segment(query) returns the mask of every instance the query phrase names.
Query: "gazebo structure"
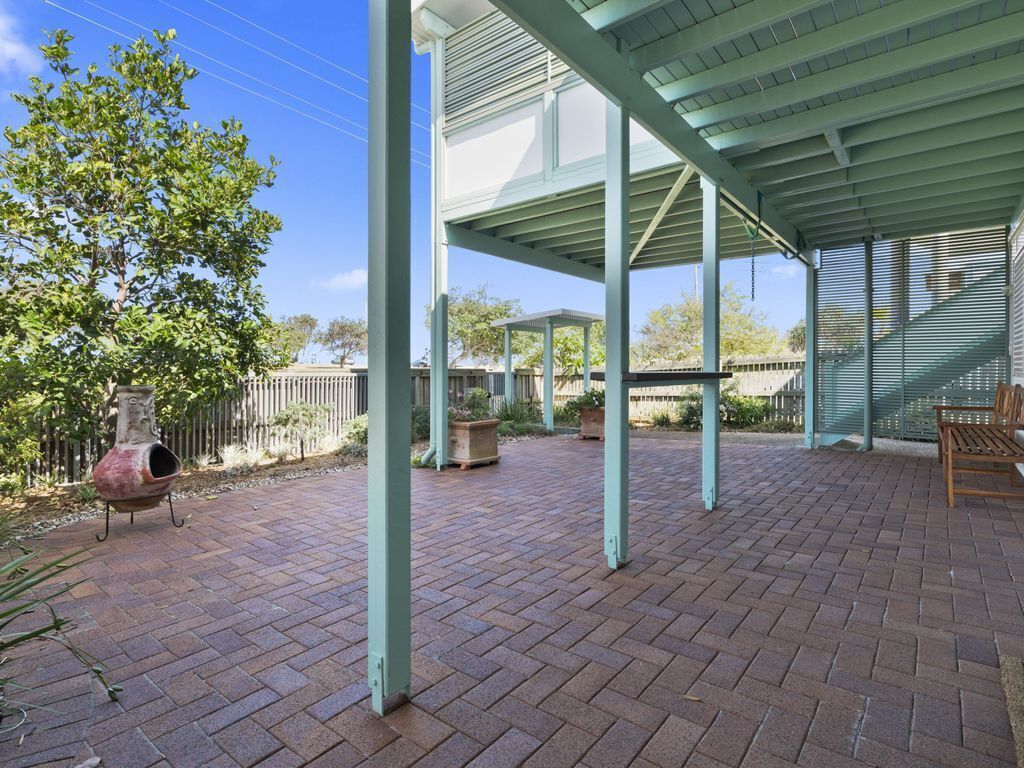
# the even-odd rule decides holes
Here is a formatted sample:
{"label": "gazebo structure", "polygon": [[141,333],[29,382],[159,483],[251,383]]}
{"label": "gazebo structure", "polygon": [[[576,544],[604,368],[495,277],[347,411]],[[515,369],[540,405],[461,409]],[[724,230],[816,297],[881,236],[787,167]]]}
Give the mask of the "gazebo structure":
{"label": "gazebo structure", "polygon": [[512,358],[512,333],[519,331],[543,334],[543,415],[545,428],[554,430],[554,369],[553,346],[554,330],[560,327],[581,327],[583,331],[583,389],[588,392],[590,385],[590,330],[593,323],[605,320],[601,315],[576,310],[554,309],[543,312],[528,314],[493,322],[491,326],[504,328],[505,397],[507,402],[515,401],[515,385]]}
{"label": "gazebo structure", "polygon": [[[408,386],[410,281],[409,221],[410,39],[431,56],[433,126],[432,317],[434,446],[443,447],[446,352],[447,248],[455,246],[603,283],[606,297],[606,408],[604,550],[612,569],[629,562],[627,387],[645,383],[628,365],[630,271],[698,262],[704,264],[704,503],[710,509],[717,503],[719,267],[722,259],[779,252],[805,268],[807,320],[806,443],[814,446],[819,409],[832,436],[862,427],[868,439],[881,418],[894,418],[985,371],[984,381],[1008,373],[1006,284],[1013,276],[1013,320],[1024,310],[1024,265],[1008,270],[1007,231],[1024,213],[1024,140],[1020,107],[1024,93],[1024,14],[1018,3],[944,0],[857,3],[852,0],[751,0],[709,4],[701,0],[413,0],[378,0],[370,10],[370,219],[369,290],[370,371],[368,662],[374,708],[380,713],[409,690],[411,680],[410,513]],[[1013,337],[1013,368],[1023,377],[1024,340]],[[980,310],[989,312],[976,339],[963,336]],[[818,351],[827,352],[828,379],[819,377]]]}

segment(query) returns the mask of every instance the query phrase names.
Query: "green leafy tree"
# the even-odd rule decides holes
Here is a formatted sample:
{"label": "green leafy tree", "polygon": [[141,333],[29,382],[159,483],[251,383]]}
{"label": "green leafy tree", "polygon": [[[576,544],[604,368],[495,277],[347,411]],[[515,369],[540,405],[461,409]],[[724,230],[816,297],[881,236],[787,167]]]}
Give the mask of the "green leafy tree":
{"label": "green leafy tree", "polygon": [[786,344],[789,350],[793,352],[803,352],[806,348],[806,323],[805,319],[800,319],[786,332]]}
{"label": "green leafy tree", "polygon": [[315,335],[315,340],[331,352],[334,362],[341,366],[349,365],[355,356],[365,354],[368,348],[368,332],[366,320],[341,317],[330,321],[327,327]]}
{"label": "green leafy tree", "polygon": [[297,443],[300,455],[300,461],[304,461],[306,445],[325,435],[327,419],[333,410],[333,406],[329,404],[312,404],[298,400],[272,416],[269,423],[277,437],[294,439]]}
{"label": "green leafy tree", "polygon": [[[496,363],[504,357],[504,329],[491,327],[493,322],[522,314],[520,302],[516,299],[507,299],[491,296],[487,291],[488,286],[484,284],[473,290],[462,291],[458,288],[452,288],[449,293],[448,311],[449,323],[449,367],[471,363],[487,365]],[[513,354],[517,357],[523,356],[529,348],[529,340],[524,337],[528,334],[513,334]],[[426,325],[430,327],[430,312],[428,306]]]}
{"label": "green leafy tree", "polygon": [[[192,412],[231,392],[243,375],[262,375],[282,361],[272,348],[273,328],[257,278],[279,218],[252,205],[253,195],[274,183],[274,158],[265,166],[248,155],[248,141],[238,120],[227,119],[214,129],[189,120],[184,88],[198,73],[168,49],[175,32],[155,33],[155,45],[141,38],[128,47],[110,46],[109,73],[91,64],[83,72],[72,66],[71,35],[60,29],[41,48],[53,80],[31,77],[29,92],[12,96],[29,113],[25,125],[4,129],[8,147],[0,154],[0,350],[4,371],[17,370],[0,388],[0,422],[26,410],[47,410],[71,436],[94,434],[111,421],[117,383],[155,384],[162,421]],[[17,452],[0,458],[7,472],[23,458]]]}
{"label": "green leafy tree", "polygon": [[[577,375],[582,373],[584,361],[583,329],[576,327],[563,327],[555,329],[553,336],[553,357],[555,369],[564,373]],[[605,322],[598,321],[592,325],[590,335],[590,355],[592,367],[603,366],[605,362]],[[543,367],[543,336],[539,334],[528,334],[530,345],[521,361],[523,365],[531,367]]]}
{"label": "green leafy tree", "polygon": [[[646,321],[640,330],[641,340],[633,351],[636,361],[643,364],[675,363],[700,359],[702,351],[703,306],[701,300],[691,294],[684,295],[682,303],[664,305],[649,312]],[[720,353],[725,358],[753,355],[776,354],[782,350],[782,342],[776,329],[769,324],[766,313],[756,310],[731,282],[722,287],[720,302]]]}
{"label": "green leafy tree", "polygon": [[299,314],[284,317],[276,324],[279,335],[275,347],[292,363],[302,362],[308,357],[309,349],[319,329],[319,323],[316,317],[309,314]]}

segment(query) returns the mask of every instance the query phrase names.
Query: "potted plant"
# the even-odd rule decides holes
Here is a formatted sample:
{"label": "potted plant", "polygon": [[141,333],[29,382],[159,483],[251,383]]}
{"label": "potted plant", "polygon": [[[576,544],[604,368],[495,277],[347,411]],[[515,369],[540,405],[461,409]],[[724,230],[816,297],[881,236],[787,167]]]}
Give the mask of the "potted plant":
{"label": "potted plant", "polygon": [[579,439],[593,438],[604,441],[605,391],[592,389],[570,400],[572,407],[580,413],[580,426]]}
{"label": "potted plant", "polygon": [[490,400],[490,393],[481,388],[472,388],[459,401],[449,407],[449,462],[460,466],[463,471],[475,465],[495,463],[499,460],[497,438],[497,427],[501,420],[491,417]]}

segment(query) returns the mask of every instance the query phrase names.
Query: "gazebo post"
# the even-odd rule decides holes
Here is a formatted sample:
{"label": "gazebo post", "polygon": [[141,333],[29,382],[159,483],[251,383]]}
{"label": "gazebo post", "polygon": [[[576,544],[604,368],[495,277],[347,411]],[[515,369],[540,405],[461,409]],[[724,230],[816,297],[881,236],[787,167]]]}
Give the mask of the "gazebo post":
{"label": "gazebo post", "polygon": [[373,709],[380,715],[407,699],[411,683],[411,531],[409,449],[412,434],[409,414],[410,304],[410,55],[411,15],[408,0],[381,0],[370,4],[369,23],[370,58],[369,117],[369,243],[368,308],[369,357],[368,543],[368,675]]}
{"label": "gazebo post", "polygon": [[554,326],[552,318],[548,318],[545,323],[543,341],[543,415],[545,428],[552,432],[554,428],[553,403],[554,392],[553,381],[553,334]]}
{"label": "gazebo post", "polygon": [[507,405],[515,402],[515,384],[512,363],[512,345],[511,328],[506,325],[504,329],[504,352],[505,374],[504,384],[505,394],[504,398]]}
{"label": "gazebo post", "polygon": [[439,471],[448,465],[448,416],[449,394],[448,369],[448,248],[441,211],[443,194],[444,152],[443,121],[445,40],[437,37],[433,42],[431,53],[431,127],[432,134],[431,175],[431,305],[430,394],[430,441],[434,452],[435,466]]}
{"label": "gazebo post", "polygon": [[628,390],[622,377],[629,369],[629,118],[627,109],[608,101],[606,105],[605,263],[606,311],[606,366],[604,500],[604,548],[609,567],[616,570],[625,565],[628,559],[629,487]]}
{"label": "gazebo post", "polygon": [[[704,371],[717,371],[720,367],[720,330],[719,325],[720,279],[719,251],[720,241],[720,188],[718,183],[701,176],[703,200],[703,365]],[[703,384],[702,455],[702,492],[705,508],[711,511],[718,503],[720,445],[720,383],[716,381]]]}
{"label": "gazebo post", "polygon": [[591,365],[590,360],[590,324],[583,325],[583,391],[587,393],[590,389],[590,369]]}

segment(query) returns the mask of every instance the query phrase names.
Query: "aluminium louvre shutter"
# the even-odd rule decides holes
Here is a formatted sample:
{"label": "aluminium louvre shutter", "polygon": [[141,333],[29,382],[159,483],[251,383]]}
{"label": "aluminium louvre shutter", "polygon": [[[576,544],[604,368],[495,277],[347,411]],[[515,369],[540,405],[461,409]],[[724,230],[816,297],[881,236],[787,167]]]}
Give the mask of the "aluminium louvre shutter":
{"label": "aluminium louvre shutter", "polygon": [[[935,439],[933,405],[942,403],[970,405],[991,404],[996,383],[1008,377],[1007,253],[1005,227],[873,243],[873,344],[872,387],[874,432],[876,436],[923,440]],[[819,283],[819,393],[820,430],[825,433],[846,434],[863,432],[864,372],[864,249],[860,246],[823,251]],[[844,333],[840,344],[829,342],[828,334]],[[827,349],[835,360],[822,359]]]}

